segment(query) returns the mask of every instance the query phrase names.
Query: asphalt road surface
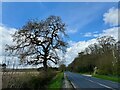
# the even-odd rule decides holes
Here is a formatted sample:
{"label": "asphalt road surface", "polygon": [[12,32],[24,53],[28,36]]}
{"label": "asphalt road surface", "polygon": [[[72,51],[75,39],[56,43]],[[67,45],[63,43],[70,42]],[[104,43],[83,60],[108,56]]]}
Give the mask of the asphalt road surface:
{"label": "asphalt road surface", "polygon": [[76,73],[70,72],[65,72],[65,73],[70,81],[71,81],[72,84],[76,90],[120,90],[120,83],[118,83],[107,80],[100,79],[88,76],[81,75]]}

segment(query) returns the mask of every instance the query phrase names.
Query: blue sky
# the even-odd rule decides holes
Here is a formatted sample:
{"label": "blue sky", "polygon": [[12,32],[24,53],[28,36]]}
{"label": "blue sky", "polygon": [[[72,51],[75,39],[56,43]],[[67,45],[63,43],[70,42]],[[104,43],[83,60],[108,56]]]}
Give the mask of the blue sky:
{"label": "blue sky", "polygon": [[[9,2],[3,2],[2,5],[2,24],[3,26],[0,25],[0,38],[2,38],[2,42],[0,42],[0,48],[4,47],[6,43],[7,44],[13,44],[11,35],[9,34],[12,34],[17,30],[23,26],[28,20],[35,19],[41,20],[46,18],[51,15],[53,15],[60,16],[62,19],[65,24],[66,22],[67,27],[67,31],[66,31],[69,36],[68,40],[69,46],[65,55],[64,54],[66,61],[66,65],[67,65],[72,62],[79,52],[83,51],[87,46],[91,44],[96,43],[96,38],[100,36],[107,35],[112,35],[114,38],[118,38],[118,24],[120,25],[118,22],[118,12],[118,3],[108,2],[95,2],[81,2],[77,3],[59,2],[60,3],[56,2],[57,3],[52,2],[46,3],[48,2],[37,2],[33,3],[27,2],[15,2],[17,3]],[[3,50],[1,49],[0,49],[0,56],[2,52],[3,54]],[[0,61],[4,60],[4,59],[0,57]],[[63,56],[59,54],[61,58]]]}
{"label": "blue sky", "polygon": [[53,15],[60,16],[62,19],[67,25],[67,29],[69,37],[69,40],[75,41],[75,42],[79,41],[88,40],[93,38],[92,36],[90,37],[83,37],[82,33],[83,34],[88,32],[92,32],[101,33],[103,29],[106,29],[110,27],[109,25],[104,23],[103,18],[103,14],[109,10],[107,9],[113,8],[111,7],[116,7],[117,9],[117,3],[109,2],[98,3],[93,2],[95,3],[90,2],[90,3],[85,2],[73,3],[56,3],[51,2],[47,3],[38,2],[34,3],[26,2],[15,2],[17,3],[9,2],[4,2],[2,5],[2,22],[5,26],[19,29],[21,27],[29,20],[32,19],[37,19],[39,20],[47,18],[49,15]]}

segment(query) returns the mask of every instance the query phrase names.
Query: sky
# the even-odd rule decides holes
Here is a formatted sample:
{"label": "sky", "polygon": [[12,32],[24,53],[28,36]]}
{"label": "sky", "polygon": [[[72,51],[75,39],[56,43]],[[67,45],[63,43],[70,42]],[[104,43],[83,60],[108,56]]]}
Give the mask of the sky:
{"label": "sky", "polygon": [[[66,61],[66,65],[67,65],[72,62],[77,55],[77,54],[83,50],[89,45],[96,42],[96,38],[105,35],[111,35],[116,39],[117,39],[118,25],[118,15],[119,11],[118,4],[117,2],[70,2],[33,2],[35,3],[27,2],[3,2],[2,5],[2,22],[0,25],[0,35],[2,39],[2,40],[0,43],[1,48],[3,48],[6,43],[12,43],[12,39],[10,35],[11,34],[15,32],[15,31],[19,29],[29,20],[35,19],[40,20],[44,19],[51,15],[60,16],[63,22],[66,23],[67,27],[66,33],[67,33],[69,37],[67,40],[67,41],[69,44],[67,51],[65,55]],[[3,53],[3,50],[1,49],[0,53]]]}

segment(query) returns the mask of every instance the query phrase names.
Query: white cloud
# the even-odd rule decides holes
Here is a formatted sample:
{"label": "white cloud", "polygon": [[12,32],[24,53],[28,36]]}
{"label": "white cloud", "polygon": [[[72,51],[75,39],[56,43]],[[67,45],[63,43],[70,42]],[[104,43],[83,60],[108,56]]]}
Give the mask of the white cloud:
{"label": "white cloud", "polygon": [[81,41],[77,42],[71,41],[68,42],[70,46],[71,47],[67,48],[67,51],[65,55],[66,63],[67,65],[71,63],[74,59],[76,56],[77,58],[78,53],[82,51],[89,45],[94,43],[98,43],[97,42],[96,38],[98,37],[105,36],[111,36],[115,38],[117,41],[118,39],[118,30],[120,27],[114,27],[115,26],[119,25],[118,24],[118,9],[114,8],[112,8],[108,10],[108,12],[103,15],[104,17],[103,19],[106,24],[110,24],[110,26],[113,26],[112,28],[110,28],[106,29],[101,31],[103,32],[99,33],[98,31],[94,32],[88,32],[84,34],[82,32],[81,35],[83,35],[85,37],[93,37],[96,39],[92,39],[87,41]]}
{"label": "white cloud", "polygon": [[69,42],[68,40],[68,45],[71,46],[75,45],[76,42],[71,40]]}
{"label": "white cloud", "polygon": [[[77,56],[79,52],[83,51],[87,46],[96,42],[97,42],[96,39],[90,39],[92,40],[85,41],[81,41],[77,42],[71,41],[68,42],[70,46],[71,47],[67,48],[67,51],[65,55],[66,65],[67,65],[73,61],[76,56]],[[17,30],[14,28],[9,28],[4,26],[0,26],[0,39],[1,37],[0,45],[0,49],[1,47],[0,51],[1,49],[0,53],[4,52],[3,51],[3,47],[2,49],[3,45],[7,44],[12,43],[12,38],[10,34],[12,34]],[[118,27],[114,27],[109,29],[103,30],[103,32],[99,34],[97,33],[99,32],[94,32],[90,34],[94,35],[101,36],[107,35],[112,36],[117,39],[118,35]],[[60,52],[60,57],[62,57],[62,55]]]}
{"label": "white cloud", "polygon": [[[68,42],[70,46],[71,47],[67,48],[67,51],[65,55],[66,60],[66,64],[68,64],[73,61],[76,56],[77,56],[79,52],[83,51],[87,46],[96,42],[97,42],[96,39],[90,39],[92,40],[85,41],[81,41],[77,42],[71,41]],[[12,42],[12,38],[10,34],[12,34],[17,30],[14,28],[5,27],[4,25],[0,25],[0,56],[3,52],[3,49],[5,44],[11,44]],[[114,8],[111,8],[103,15],[103,19],[106,24],[110,24],[110,26],[117,26],[118,24],[118,9],[117,9],[113,7]],[[106,35],[113,36],[116,40],[118,37],[118,27],[114,27],[104,30],[103,31],[103,32],[99,34],[98,32],[88,32],[83,35],[86,37],[92,37],[90,36],[97,37]],[[72,29],[70,28],[66,31],[68,32],[66,33],[73,34],[77,33],[78,29]],[[91,22],[92,18],[89,18],[87,22],[86,21],[82,21],[84,22],[80,25],[79,29],[84,26],[90,22]],[[61,52],[59,52],[61,56],[62,58],[62,56]],[[0,57],[0,62],[1,60],[2,59],[4,59]]]}
{"label": "white cloud", "polygon": [[[20,64],[17,57],[10,57],[8,56],[4,57],[4,53],[3,55],[4,51],[4,47],[5,48],[4,46],[7,44],[15,44],[12,42],[12,38],[11,35],[15,33],[16,30],[17,32],[17,29],[4,26],[5,25],[0,25],[0,63],[5,63],[5,60],[8,65],[8,60],[9,62],[9,66],[7,67],[12,68],[13,67],[13,63],[15,63],[15,68],[32,68],[30,67],[35,68],[40,66],[35,66],[27,65],[28,66],[21,65],[20,67],[19,63]],[[6,58],[6,60],[4,59]]]}
{"label": "white cloud", "polygon": [[[76,56],[77,56],[79,52],[83,51],[87,46],[96,42],[97,42],[96,39],[90,39],[92,40],[84,41],[80,41],[75,43],[75,41],[72,45],[71,43],[71,47],[67,48],[67,51],[65,55],[66,63],[67,65],[73,61]],[[72,42],[71,40],[70,42]]]}
{"label": "white cloud", "polygon": [[88,32],[84,34],[84,37],[89,37],[93,36],[93,33],[89,32]]}
{"label": "white cloud", "polygon": [[108,12],[106,12],[103,16],[104,18],[103,19],[106,24],[110,24],[110,26],[114,26],[118,25],[118,13],[120,13],[117,8],[112,7],[112,8],[109,9]]}
{"label": "white cloud", "polygon": [[118,39],[118,31],[120,28],[120,27],[112,27],[114,28],[110,28],[105,30],[104,29],[102,33],[97,36],[101,36],[99,37],[103,36],[111,36],[115,38],[117,41]]}
{"label": "white cloud", "polygon": [[94,32],[88,32],[84,34],[82,32],[81,35],[83,35],[85,37],[98,37],[98,33],[100,32],[96,31]]}
{"label": "white cloud", "polygon": [[111,36],[115,38],[117,41],[118,39],[118,31],[120,28],[120,27],[113,27],[108,29],[102,30],[102,33],[94,32],[88,32],[84,34],[81,34],[85,37],[95,37],[95,38],[103,36]]}
{"label": "white cloud", "polygon": [[[67,52],[65,56],[66,60],[66,63],[67,65],[73,61],[76,56],[77,58],[78,53],[84,50],[88,45],[92,44],[97,43],[97,40],[95,39],[90,39],[92,40],[85,41],[81,41],[77,42],[71,41],[67,42],[71,45],[69,46],[71,47],[67,48]],[[114,28],[110,28],[102,31],[102,33],[94,32],[89,34],[88,32],[88,35],[86,34],[88,36],[97,35],[93,37],[95,37],[98,38],[96,37],[107,36],[111,36],[115,38],[117,41],[118,39],[118,27],[112,27]]]}
{"label": "white cloud", "polygon": [[1,56],[4,51],[4,46],[7,44],[12,44],[13,43],[12,40],[11,34],[12,34],[18,29],[13,28],[10,28],[3,25],[0,25],[0,54]]}
{"label": "white cloud", "polygon": [[77,33],[78,29],[74,29],[68,28],[66,32],[67,33],[72,34]]}

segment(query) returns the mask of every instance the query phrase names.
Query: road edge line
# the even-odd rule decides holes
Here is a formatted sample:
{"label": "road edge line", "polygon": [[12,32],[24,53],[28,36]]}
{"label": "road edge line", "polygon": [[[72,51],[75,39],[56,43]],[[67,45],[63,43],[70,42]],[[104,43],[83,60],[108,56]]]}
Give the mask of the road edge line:
{"label": "road edge line", "polygon": [[67,74],[66,77],[69,83],[72,85],[73,89],[76,89],[76,87],[73,83],[73,82],[69,80]]}
{"label": "road edge line", "polygon": [[70,81],[70,82],[74,89],[75,88],[76,90],[76,87],[73,82]]}
{"label": "road edge line", "polygon": [[64,72],[64,76],[70,85],[73,90],[75,89],[75,87],[68,78],[68,77]]}

